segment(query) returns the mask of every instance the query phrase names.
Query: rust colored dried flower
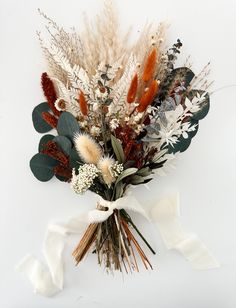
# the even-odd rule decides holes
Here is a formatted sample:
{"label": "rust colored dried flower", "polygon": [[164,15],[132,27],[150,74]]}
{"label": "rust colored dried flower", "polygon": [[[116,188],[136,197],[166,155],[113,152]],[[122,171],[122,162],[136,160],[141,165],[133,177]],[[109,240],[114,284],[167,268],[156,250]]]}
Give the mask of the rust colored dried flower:
{"label": "rust colored dried flower", "polygon": [[79,97],[79,102],[81,113],[85,116],[87,116],[88,112],[88,107],[86,99],[84,93],[81,91],[80,90]]}
{"label": "rust colored dried flower", "polygon": [[157,52],[156,48],[153,48],[151,52],[150,52],[148,56],[145,64],[144,67],[142,78],[144,82],[148,82],[153,76],[154,71],[155,69],[157,58]]}
{"label": "rust colored dried flower", "polygon": [[53,172],[54,170],[55,175],[62,177],[64,177],[69,182],[71,180],[72,176],[72,169],[64,166],[59,165],[55,167],[54,166]]}
{"label": "rust colored dried flower", "polygon": [[149,104],[151,104],[157,93],[158,89],[158,85],[159,85],[157,80],[153,80],[150,85],[150,86],[146,92],[144,92],[140,100],[139,106],[137,107],[137,111],[140,112],[144,112],[147,108]]}
{"label": "rust colored dried flower", "polygon": [[48,104],[54,115],[58,116],[60,115],[60,111],[57,110],[54,105],[57,99],[57,96],[54,85],[52,81],[46,72],[44,72],[41,77],[41,84],[45,97],[47,100]]}
{"label": "rust colored dried flower", "polygon": [[50,140],[45,144],[41,153],[45,154],[57,160],[64,166],[69,166],[69,159],[67,155],[63,152],[55,141]]}
{"label": "rust colored dried flower", "polygon": [[129,104],[134,102],[137,92],[138,86],[138,77],[137,73],[136,73],[131,82],[129,90],[127,96],[127,101]]}
{"label": "rust colored dried flower", "polygon": [[42,112],[42,117],[45,121],[46,122],[52,127],[55,128],[57,127],[58,120],[55,116],[48,112]]}

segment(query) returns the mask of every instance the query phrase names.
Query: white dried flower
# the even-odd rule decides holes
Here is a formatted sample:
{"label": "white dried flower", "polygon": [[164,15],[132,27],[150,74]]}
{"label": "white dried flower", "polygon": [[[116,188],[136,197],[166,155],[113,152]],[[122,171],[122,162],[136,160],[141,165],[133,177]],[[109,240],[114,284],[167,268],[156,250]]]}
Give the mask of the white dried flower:
{"label": "white dried flower", "polygon": [[65,111],[67,106],[67,105],[64,99],[60,98],[58,98],[55,102],[54,104],[56,109],[59,111]]}
{"label": "white dried flower", "polygon": [[74,140],[75,147],[79,155],[83,160],[86,163],[90,164],[94,164],[96,165],[102,156],[102,150],[98,143],[92,138],[89,135],[85,134],[81,134],[79,133],[75,135]]}
{"label": "white dried flower", "polygon": [[99,111],[100,107],[100,104],[96,102],[94,103],[93,103],[92,107],[94,112],[95,112]]}
{"label": "white dried flower", "polygon": [[95,136],[99,136],[101,132],[101,129],[100,128],[96,126],[92,126],[90,130],[91,135],[97,137]]}
{"label": "white dried flower", "polygon": [[110,170],[114,178],[116,178],[122,173],[124,169],[123,164],[119,164],[117,161],[111,166]]}
{"label": "white dried flower", "polygon": [[90,188],[93,183],[94,179],[98,176],[99,172],[98,168],[93,164],[85,164],[78,169],[78,174],[76,174],[75,169],[73,169],[72,174],[71,186],[74,191],[79,194],[83,194],[84,193]]}
{"label": "white dried flower", "polygon": [[115,118],[111,120],[110,123],[110,128],[113,130],[117,128],[118,126],[119,128],[119,123],[118,119]]}

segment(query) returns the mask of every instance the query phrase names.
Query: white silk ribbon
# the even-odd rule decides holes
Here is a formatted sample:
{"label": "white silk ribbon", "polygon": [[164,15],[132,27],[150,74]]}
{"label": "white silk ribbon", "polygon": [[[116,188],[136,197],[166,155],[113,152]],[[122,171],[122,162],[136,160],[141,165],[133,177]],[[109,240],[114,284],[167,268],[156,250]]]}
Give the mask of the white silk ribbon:
{"label": "white silk ribbon", "polygon": [[178,194],[173,194],[154,203],[149,211],[147,206],[143,207],[132,195],[125,196],[112,202],[100,199],[98,203],[101,207],[82,214],[78,217],[70,219],[66,224],[52,224],[48,227],[43,247],[43,252],[48,268],[47,268],[32,255],[27,255],[17,266],[17,270],[24,273],[29,279],[33,286],[35,292],[44,296],[51,296],[63,289],[63,262],[62,255],[64,247],[65,235],[73,233],[81,233],[89,223],[103,222],[112,214],[115,209],[122,209],[131,210],[137,212],[153,222],[159,230],[165,244],[168,249],[177,249],[189,261],[194,268],[199,269],[209,269],[219,267],[219,263],[200,240],[196,235],[184,232],[179,219],[179,198]]}

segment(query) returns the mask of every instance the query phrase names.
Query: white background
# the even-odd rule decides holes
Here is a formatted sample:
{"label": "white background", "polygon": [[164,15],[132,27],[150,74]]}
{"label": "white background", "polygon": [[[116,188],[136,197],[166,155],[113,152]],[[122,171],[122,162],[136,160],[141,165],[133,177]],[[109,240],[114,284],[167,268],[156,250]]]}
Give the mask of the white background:
{"label": "white background", "polygon": [[[96,256],[90,254],[79,267],[75,268],[70,252],[80,238],[72,237],[66,248],[66,278],[64,291],[55,297],[48,299],[33,294],[30,284],[24,277],[14,271],[15,264],[29,251],[42,258],[41,245],[47,224],[52,219],[65,219],[94,206],[95,197],[89,194],[79,197],[73,193],[68,185],[53,180],[49,183],[40,183],[32,175],[28,166],[29,159],[36,151],[40,136],[34,131],[31,121],[31,113],[34,106],[44,100],[40,86],[40,73],[45,70],[44,63],[35,32],[43,27],[43,21],[35,10],[39,7],[63,26],[81,26],[82,11],[87,11],[92,17],[102,8],[102,0],[76,0],[58,1],[36,0],[0,0],[0,184],[0,306],[4,308],[60,308],[127,307],[131,306],[157,308],[236,308],[236,204],[235,200],[236,170],[235,122],[236,114],[236,88],[230,88],[217,92],[212,96],[210,113],[206,119],[200,123],[200,129],[190,148],[179,157],[176,169],[170,172],[167,177],[157,178],[150,183],[151,193],[141,186],[134,193],[143,202],[161,195],[166,191],[179,190],[181,195],[182,222],[187,230],[196,232],[222,263],[221,269],[205,271],[196,271],[175,251],[167,251],[154,227],[146,222],[141,217],[135,216],[136,222],[157,251],[157,256],[153,256],[147,251],[155,270],[147,272],[143,269],[141,273],[122,277],[120,274],[108,275],[97,265]],[[171,24],[169,31],[169,41],[174,42],[176,38],[181,38],[184,44],[183,53],[185,57],[191,54],[196,73],[210,60],[212,64],[212,78],[215,82],[213,89],[236,83],[235,71],[236,67],[236,12],[234,0],[197,1],[183,0],[162,0],[126,1],[117,0],[117,4],[122,28],[133,23],[135,33],[149,20],[157,21],[168,19]]]}

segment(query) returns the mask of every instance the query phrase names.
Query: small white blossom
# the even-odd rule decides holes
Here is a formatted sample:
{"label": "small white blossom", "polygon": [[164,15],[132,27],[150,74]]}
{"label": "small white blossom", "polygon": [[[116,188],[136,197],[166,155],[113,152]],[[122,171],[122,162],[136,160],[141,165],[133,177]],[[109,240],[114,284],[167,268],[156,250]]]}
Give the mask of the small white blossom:
{"label": "small white blossom", "polygon": [[101,129],[100,128],[96,126],[92,126],[90,130],[91,135],[96,137],[97,135],[98,137],[101,132]]}
{"label": "small white blossom", "polygon": [[114,178],[117,178],[119,175],[120,174],[122,173],[124,168],[123,169],[123,164],[120,164],[116,161],[115,163],[111,165],[109,169],[110,169],[110,172]]}
{"label": "small white blossom", "polygon": [[119,128],[119,123],[118,119],[115,119],[115,118],[111,120],[110,123],[110,128],[113,130],[117,128],[118,126]]}
{"label": "small white blossom", "polygon": [[98,168],[93,164],[83,164],[78,170],[78,174],[76,174],[75,169],[73,169],[72,174],[71,186],[74,191],[79,194],[83,194],[84,193],[90,188],[93,183],[94,179],[98,176],[99,172]]}

